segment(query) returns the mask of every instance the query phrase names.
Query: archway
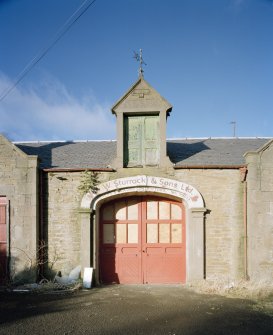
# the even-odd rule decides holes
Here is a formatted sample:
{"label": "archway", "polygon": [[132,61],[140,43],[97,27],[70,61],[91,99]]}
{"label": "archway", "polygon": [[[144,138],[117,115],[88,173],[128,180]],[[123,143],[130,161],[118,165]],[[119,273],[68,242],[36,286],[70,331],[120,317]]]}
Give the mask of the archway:
{"label": "archway", "polygon": [[178,201],[184,204],[185,211],[186,231],[186,281],[200,280],[204,278],[204,214],[206,210],[202,196],[193,186],[176,180],[152,176],[141,176],[115,179],[100,185],[97,193],[90,192],[84,195],[81,204],[80,215],[81,213],[81,228],[82,232],[81,245],[81,262],[82,268],[93,266],[96,274],[96,278],[99,279],[99,236],[100,208],[105,203],[118,198],[125,198],[129,196],[158,196]]}

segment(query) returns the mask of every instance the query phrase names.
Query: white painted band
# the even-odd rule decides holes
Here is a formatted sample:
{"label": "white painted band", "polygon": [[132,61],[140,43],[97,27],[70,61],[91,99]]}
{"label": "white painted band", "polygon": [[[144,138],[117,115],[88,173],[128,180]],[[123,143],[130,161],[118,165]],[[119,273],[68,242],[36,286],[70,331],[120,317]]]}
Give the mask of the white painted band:
{"label": "white painted band", "polygon": [[204,202],[201,195],[193,186],[176,180],[153,176],[140,175],[136,176],[116,179],[100,184],[97,193],[88,192],[82,197],[81,208],[91,209],[95,209],[96,205],[98,201],[116,195],[130,193],[154,193],[171,195],[183,199],[187,204],[188,208],[204,208]]}

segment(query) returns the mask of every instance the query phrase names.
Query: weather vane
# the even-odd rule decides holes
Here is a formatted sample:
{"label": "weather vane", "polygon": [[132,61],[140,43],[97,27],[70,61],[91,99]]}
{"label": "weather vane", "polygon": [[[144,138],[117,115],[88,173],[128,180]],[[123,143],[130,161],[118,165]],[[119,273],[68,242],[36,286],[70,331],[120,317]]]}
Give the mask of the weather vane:
{"label": "weather vane", "polygon": [[133,59],[134,58],[139,62],[140,66],[138,71],[139,77],[143,77],[144,70],[143,69],[143,65],[147,65],[144,61],[142,57],[142,49],[140,49],[139,53],[138,53],[134,51],[134,55]]}

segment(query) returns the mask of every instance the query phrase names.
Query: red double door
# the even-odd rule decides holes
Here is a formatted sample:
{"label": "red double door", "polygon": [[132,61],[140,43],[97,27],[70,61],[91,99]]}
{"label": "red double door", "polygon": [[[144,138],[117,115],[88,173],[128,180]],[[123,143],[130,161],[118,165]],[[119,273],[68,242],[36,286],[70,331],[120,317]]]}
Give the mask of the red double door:
{"label": "red double door", "polygon": [[185,211],[182,203],[168,199],[164,199],[156,197],[131,197],[116,200],[103,205],[100,212],[100,245],[99,256],[100,279],[102,283],[185,283],[186,269],[185,244],[186,240],[185,227]]}

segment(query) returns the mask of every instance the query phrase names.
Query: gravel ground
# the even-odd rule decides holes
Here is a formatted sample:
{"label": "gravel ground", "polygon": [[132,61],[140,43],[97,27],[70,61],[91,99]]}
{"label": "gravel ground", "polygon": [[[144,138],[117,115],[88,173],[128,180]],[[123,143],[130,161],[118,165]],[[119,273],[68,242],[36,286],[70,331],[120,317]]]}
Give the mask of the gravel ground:
{"label": "gravel ground", "polygon": [[54,292],[50,291],[40,292],[0,292],[0,334],[10,335],[15,334],[46,334],[50,335],[87,334],[133,334],[180,335],[245,334],[273,334],[273,312],[262,304],[248,299],[230,298],[217,295],[207,295],[195,292],[181,285],[116,285],[92,289],[87,291],[60,291]]}

